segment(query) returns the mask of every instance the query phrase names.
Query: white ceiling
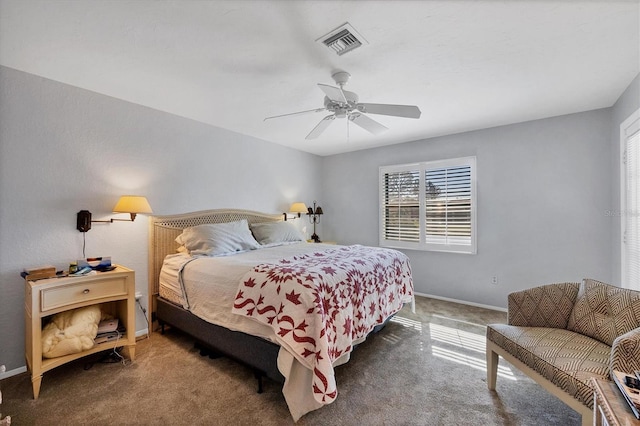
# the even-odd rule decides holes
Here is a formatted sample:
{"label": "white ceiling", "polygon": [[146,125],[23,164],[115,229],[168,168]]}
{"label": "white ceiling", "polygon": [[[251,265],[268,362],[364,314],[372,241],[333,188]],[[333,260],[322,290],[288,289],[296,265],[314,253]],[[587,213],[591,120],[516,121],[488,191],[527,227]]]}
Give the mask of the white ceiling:
{"label": "white ceiling", "polygon": [[[611,106],[640,70],[640,1],[282,1],[108,0],[104,1],[0,0],[0,64],[5,66],[312,153],[326,155]],[[347,141],[346,120],[336,120],[316,141],[303,139],[327,112],[312,113],[263,122],[264,117],[322,107],[324,95],[315,83],[335,84],[330,76],[334,70],[346,70],[353,76],[345,89],[358,93],[361,102],[419,105],[423,116],[417,120],[376,115],[369,115],[390,129],[377,137],[352,124]],[[315,40],[348,21],[369,43],[341,57]]]}

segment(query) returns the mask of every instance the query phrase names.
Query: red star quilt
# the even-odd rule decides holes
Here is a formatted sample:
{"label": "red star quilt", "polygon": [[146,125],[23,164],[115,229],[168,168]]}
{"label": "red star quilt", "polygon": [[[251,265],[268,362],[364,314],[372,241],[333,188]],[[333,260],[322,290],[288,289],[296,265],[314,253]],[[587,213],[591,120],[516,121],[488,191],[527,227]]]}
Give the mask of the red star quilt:
{"label": "red star quilt", "polygon": [[413,284],[409,260],[406,255],[395,250],[354,245],[291,257],[272,264],[260,264],[244,276],[239,285],[232,312],[255,320],[269,326],[273,329],[280,344],[313,373],[313,393],[315,400],[325,405],[333,402],[337,396],[333,367],[334,361],[352,351],[354,341],[361,340],[378,325],[400,310],[404,304],[413,301]]}

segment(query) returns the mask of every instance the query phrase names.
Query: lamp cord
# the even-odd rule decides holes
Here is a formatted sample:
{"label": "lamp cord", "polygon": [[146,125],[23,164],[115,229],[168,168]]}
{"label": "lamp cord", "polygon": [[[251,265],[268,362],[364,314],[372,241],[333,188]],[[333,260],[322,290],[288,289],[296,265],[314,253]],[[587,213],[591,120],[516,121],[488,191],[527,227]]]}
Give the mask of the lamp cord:
{"label": "lamp cord", "polygon": [[142,305],[139,299],[136,299],[136,302],[143,314],[146,322],[147,324],[147,338],[150,338],[151,328],[151,324],[150,326],[149,320],[146,314],[147,312],[145,308]]}
{"label": "lamp cord", "polygon": [[86,244],[86,232],[83,232],[83,246],[82,248],[83,258],[86,258],[85,252]]}

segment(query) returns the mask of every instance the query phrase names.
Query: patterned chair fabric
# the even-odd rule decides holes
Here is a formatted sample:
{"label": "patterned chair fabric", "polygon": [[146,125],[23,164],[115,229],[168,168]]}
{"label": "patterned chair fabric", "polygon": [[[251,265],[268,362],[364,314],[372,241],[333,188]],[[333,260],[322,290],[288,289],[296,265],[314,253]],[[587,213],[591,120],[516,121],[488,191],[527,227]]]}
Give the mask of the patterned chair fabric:
{"label": "patterned chair fabric", "polygon": [[580,288],[576,302],[569,318],[567,329],[591,337],[611,346],[617,337],[634,329],[640,324],[640,292],[636,292],[589,279],[585,279]]}
{"label": "patterned chair fabric", "polygon": [[555,283],[508,294],[508,321],[510,325],[536,327],[566,328],[577,297],[580,283]]}
{"label": "patterned chair fabric", "polygon": [[495,324],[488,327],[487,332],[487,338],[495,343],[536,371],[560,388],[592,409],[593,403],[593,391],[588,384],[588,378],[593,377],[607,379],[609,375],[609,362],[611,351],[610,347],[594,339],[563,329],[539,327],[523,327],[500,324]]}
{"label": "patterned chair fabric", "polygon": [[616,370],[625,372],[640,371],[640,327],[618,337],[614,342],[611,351],[610,370]]}
{"label": "patterned chair fabric", "polygon": [[640,292],[613,286],[586,278],[582,283],[564,283],[552,284],[512,293],[508,297],[508,324],[494,324],[487,327],[487,339],[541,375],[547,380],[588,407],[593,408],[593,394],[588,382],[590,377],[609,378],[613,369],[628,372],[640,370]]}

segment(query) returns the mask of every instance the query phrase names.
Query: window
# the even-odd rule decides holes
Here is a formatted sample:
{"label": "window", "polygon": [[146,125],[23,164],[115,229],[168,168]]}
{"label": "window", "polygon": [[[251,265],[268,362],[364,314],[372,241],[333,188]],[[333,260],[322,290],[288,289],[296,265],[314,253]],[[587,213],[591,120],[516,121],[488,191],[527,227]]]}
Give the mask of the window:
{"label": "window", "polygon": [[475,157],[467,157],[447,160],[381,167],[379,172],[380,200],[380,245],[401,248],[468,253],[476,253]]}
{"label": "window", "polygon": [[640,109],[638,111],[623,122],[620,129],[622,161],[621,168],[621,209],[622,245],[621,253],[622,265],[622,286],[640,291]]}

